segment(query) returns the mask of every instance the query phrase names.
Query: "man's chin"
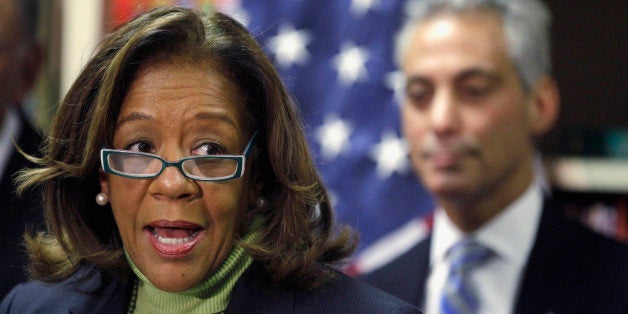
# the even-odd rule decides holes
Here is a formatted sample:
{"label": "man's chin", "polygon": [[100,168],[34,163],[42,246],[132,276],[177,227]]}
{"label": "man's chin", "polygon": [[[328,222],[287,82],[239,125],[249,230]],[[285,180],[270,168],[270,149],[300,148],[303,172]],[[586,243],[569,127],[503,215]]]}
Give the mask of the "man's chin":
{"label": "man's chin", "polygon": [[447,177],[440,177],[433,180],[428,180],[424,182],[429,191],[437,198],[443,198],[447,199],[464,197],[464,195],[468,195],[473,186],[468,181],[461,178]]}

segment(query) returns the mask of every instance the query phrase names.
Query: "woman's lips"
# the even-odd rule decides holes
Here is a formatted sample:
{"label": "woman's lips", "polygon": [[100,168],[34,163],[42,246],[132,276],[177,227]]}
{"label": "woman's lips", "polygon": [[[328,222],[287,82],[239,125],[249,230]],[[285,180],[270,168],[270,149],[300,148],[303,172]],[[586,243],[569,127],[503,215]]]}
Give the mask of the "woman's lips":
{"label": "woman's lips", "polygon": [[164,257],[171,258],[175,258],[182,257],[191,252],[204,234],[204,229],[200,226],[196,224],[184,221],[170,221],[163,220],[150,223],[145,229],[150,244],[157,253]]}

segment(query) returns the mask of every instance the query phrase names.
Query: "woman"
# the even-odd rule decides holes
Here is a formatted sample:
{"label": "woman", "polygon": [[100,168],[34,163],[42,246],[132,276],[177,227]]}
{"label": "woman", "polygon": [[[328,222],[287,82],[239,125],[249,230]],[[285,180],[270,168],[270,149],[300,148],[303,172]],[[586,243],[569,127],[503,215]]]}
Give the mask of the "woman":
{"label": "woman", "polygon": [[235,21],[217,12],[204,17],[183,8],[158,8],[135,19],[108,36],[73,85],[56,114],[43,158],[36,160],[42,167],[22,173],[21,188],[42,184],[49,233],[26,239],[32,262],[29,269],[35,281],[16,287],[2,303],[2,312],[167,312],[238,313],[255,311],[276,313],[331,312],[416,312],[410,305],[336,272],[331,266],[351,253],[356,243],[350,229],[335,231],[328,196],[312,164],[295,108],[273,67],[249,33]]}

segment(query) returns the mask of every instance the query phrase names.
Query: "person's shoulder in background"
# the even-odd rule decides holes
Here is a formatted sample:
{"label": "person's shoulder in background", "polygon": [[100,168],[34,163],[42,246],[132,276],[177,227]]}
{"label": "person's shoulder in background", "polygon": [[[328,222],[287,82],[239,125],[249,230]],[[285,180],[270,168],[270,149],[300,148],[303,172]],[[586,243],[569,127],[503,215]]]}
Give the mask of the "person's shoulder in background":
{"label": "person's shoulder in background", "polygon": [[0,300],[9,292],[12,287],[19,283],[27,280],[26,268],[27,262],[26,250],[23,244],[23,236],[25,232],[33,232],[44,229],[44,215],[41,203],[41,188],[26,189],[21,195],[17,194],[14,178],[18,171],[25,167],[31,167],[35,165],[31,163],[13,146],[15,145],[28,154],[37,156],[39,145],[41,141],[41,135],[28,123],[23,114],[16,110],[17,114],[15,117],[20,129],[19,136],[11,139],[11,150],[7,152],[6,161],[3,172],[0,182],[0,228],[0,263]]}

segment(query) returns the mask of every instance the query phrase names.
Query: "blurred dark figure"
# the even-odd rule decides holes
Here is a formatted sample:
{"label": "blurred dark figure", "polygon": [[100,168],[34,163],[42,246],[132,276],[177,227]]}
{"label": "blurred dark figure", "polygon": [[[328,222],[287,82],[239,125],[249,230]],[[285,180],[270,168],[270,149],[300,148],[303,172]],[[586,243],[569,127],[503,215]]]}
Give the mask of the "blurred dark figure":
{"label": "blurred dark figure", "polygon": [[42,215],[39,202],[40,197],[36,195],[37,191],[27,191],[18,198],[13,180],[15,174],[18,170],[27,165],[28,161],[17,151],[16,146],[30,154],[35,154],[41,138],[26,119],[21,107],[26,97],[35,84],[42,58],[40,45],[37,41],[38,0],[1,0],[0,5],[0,253],[0,300],[4,297],[15,284],[26,280],[25,264],[26,258],[23,245],[22,235],[27,228],[40,226],[42,222]]}

